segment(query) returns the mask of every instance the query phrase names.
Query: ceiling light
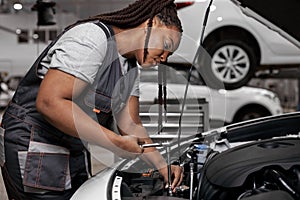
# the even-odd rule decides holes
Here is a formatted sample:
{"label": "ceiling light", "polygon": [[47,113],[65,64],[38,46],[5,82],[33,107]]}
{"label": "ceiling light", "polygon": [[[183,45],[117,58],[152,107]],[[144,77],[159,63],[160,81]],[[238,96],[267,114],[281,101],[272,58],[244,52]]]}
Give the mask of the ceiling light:
{"label": "ceiling light", "polygon": [[23,6],[20,2],[16,2],[13,4],[13,8],[16,10],[20,10],[24,7]]}

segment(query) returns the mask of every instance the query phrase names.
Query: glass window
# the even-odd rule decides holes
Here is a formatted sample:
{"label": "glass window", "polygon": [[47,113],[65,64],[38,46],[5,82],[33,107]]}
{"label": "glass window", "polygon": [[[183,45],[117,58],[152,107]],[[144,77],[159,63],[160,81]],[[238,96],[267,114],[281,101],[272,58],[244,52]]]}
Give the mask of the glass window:
{"label": "glass window", "polygon": [[57,36],[57,30],[49,30],[49,39],[50,41],[54,40]]}
{"label": "glass window", "polygon": [[33,35],[33,39],[35,43],[41,42],[46,43],[46,34],[45,30],[34,30]]}
{"label": "glass window", "polygon": [[17,29],[16,34],[17,32],[18,39],[18,43],[28,43],[29,41],[29,31],[27,30],[21,29]]}

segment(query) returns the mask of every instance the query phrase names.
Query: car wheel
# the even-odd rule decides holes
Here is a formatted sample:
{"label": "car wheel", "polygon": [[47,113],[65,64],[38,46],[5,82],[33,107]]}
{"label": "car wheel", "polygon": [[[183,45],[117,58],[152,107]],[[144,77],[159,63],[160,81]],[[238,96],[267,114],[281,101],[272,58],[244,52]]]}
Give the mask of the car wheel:
{"label": "car wheel", "polygon": [[259,105],[252,105],[254,106],[250,106],[242,108],[235,116],[233,122],[234,123],[249,120],[253,119],[268,116],[272,114],[264,107]]}
{"label": "car wheel", "polygon": [[209,72],[206,74],[212,74],[213,78],[217,79],[223,83],[226,89],[235,89],[240,87],[246,85],[253,76],[255,72],[257,61],[254,51],[247,43],[241,40],[226,39],[221,41],[215,41],[211,43],[206,48],[211,57],[211,66],[206,66],[205,70]]}

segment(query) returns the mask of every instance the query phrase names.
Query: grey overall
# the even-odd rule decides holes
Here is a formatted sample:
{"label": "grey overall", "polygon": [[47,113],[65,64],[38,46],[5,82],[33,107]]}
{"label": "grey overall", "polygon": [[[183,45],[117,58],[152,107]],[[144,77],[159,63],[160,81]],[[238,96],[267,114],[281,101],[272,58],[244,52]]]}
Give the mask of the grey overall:
{"label": "grey overall", "polygon": [[[37,112],[35,103],[37,95],[42,79],[37,72],[42,59],[57,40],[55,40],[46,48],[36,61],[22,80],[11,102],[8,106],[3,116],[1,127],[5,130],[4,135],[5,156],[6,160],[2,169],[3,178],[5,183],[9,198],[17,200],[20,199],[51,199],[55,200],[66,199],[70,199],[73,194],[83,182],[87,180],[90,175],[90,164],[89,153],[86,149],[85,142],[77,138],[65,134],[51,125]],[[95,120],[105,127],[110,128],[113,121],[113,114],[120,111],[122,107],[127,101],[137,75],[137,68],[134,60],[130,61],[134,73],[126,73],[129,75],[122,75],[115,42],[113,30],[109,26],[105,26],[100,22],[95,23],[103,29],[106,34],[108,43],[106,55],[102,65],[97,74],[94,82],[75,102],[88,114]],[[100,112],[95,113],[95,109]]]}

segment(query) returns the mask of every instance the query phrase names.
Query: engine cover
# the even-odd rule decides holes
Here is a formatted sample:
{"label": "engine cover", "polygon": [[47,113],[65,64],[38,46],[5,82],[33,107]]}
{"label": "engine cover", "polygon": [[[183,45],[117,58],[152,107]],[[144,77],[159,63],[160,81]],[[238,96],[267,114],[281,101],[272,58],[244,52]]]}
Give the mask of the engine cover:
{"label": "engine cover", "polygon": [[239,146],[228,150],[216,155],[210,160],[206,164],[204,173],[209,182],[216,185],[227,188],[237,187],[242,186],[248,176],[252,173],[262,169],[262,168],[270,166],[279,166],[286,170],[290,169],[293,165],[300,165],[300,140],[288,138],[289,139],[273,139],[254,142]]}

